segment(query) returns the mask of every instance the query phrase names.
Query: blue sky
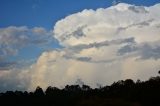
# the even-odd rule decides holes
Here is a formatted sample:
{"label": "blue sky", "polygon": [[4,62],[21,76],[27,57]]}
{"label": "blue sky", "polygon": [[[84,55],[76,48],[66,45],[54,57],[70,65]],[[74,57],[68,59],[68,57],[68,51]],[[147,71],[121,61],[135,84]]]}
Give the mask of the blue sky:
{"label": "blue sky", "polygon": [[[0,0],[0,14],[1,12],[0,19],[0,26],[1,28],[11,26],[22,26],[35,27],[35,26],[39,27],[43,27],[49,30],[53,29],[54,24],[59,20],[71,14],[81,11],[85,9],[91,9],[104,8],[112,5],[113,0],[13,0]],[[160,2],[159,0],[121,0],[121,2],[130,3],[128,4],[143,5],[148,6],[156,4],[158,2]]]}

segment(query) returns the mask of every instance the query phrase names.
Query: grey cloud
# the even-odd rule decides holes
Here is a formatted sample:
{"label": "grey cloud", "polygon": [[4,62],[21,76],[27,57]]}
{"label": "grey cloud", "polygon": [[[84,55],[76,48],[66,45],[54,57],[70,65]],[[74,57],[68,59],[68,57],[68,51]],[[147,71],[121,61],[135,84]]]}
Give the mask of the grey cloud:
{"label": "grey cloud", "polygon": [[86,36],[83,31],[83,29],[87,26],[85,25],[78,27],[76,30],[71,33],[64,33],[66,34],[62,36],[59,38],[62,42],[63,41],[70,38],[70,37],[74,36],[76,38],[85,37]]}
{"label": "grey cloud", "polygon": [[83,62],[96,63],[113,63],[113,62],[121,60],[128,57],[129,56],[124,56],[117,58],[109,59],[105,58],[107,59],[104,58],[103,60],[92,60],[92,58],[90,57],[82,57],[76,58],[76,60],[83,61]]}
{"label": "grey cloud", "polygon": [[90,57],[78,57],[77,60],[81,61],[85,61],[83,62],[87,61],[91,61],[92,58]]}
{"label": "grey cloud", "polygon": [[159,24],[155,26],[158,28],[160,28],[160,24]]}
{"label": "grey cloud", "polygon": [[13,71],[15,72],[10,71],[9,74],[7,71],[7,73],[4,71],[0,71],[1,74],[5,73],[7,74],[4,74],[4,75],[0,77],[0,92],[11,91],[20,90],[24,91],[27,90],[28,87],[30,83],[29,78],[26,76],[21,77],[17,76],[21,73],[18,71]]}
{"label": "grey cloud", "polygon": [[92,60],[88,62],[95,63],[111,63],[118,60],[119,59],[106,59],[102,60]]}
{"label": "grey cloud", "polygon": [[87,44],[82,44],[74,46],[72,46],[68,48],[66,48],[64,49],[66,53],[63,57],[67,59],[74,59],[80,61],[95,63],[108,63],[112,61],[114,61],[114,59],[112,60],[104,60],[98,61],[100,60],[96,61],[91,59],[93,58],[89,57],[79,57],[75,56],[75,54],[83,50],[83,49],[87,49],[95,47],[95,48],[99,48],[104,46],[117,45],[126,43],[129,44],[134,44],[135,42],[134,38],[128,38],[124,39],[119,39],[108,41],[101,42],[97,43],[93,43],[86,45]]}
{"label": "grey cloud", "polygon": [[17,62],[0,62],[0,71],[7,70],[11,69],[11,68],[15,67],[16,63]]}
{"label": "grey cloud", "polygon": [[66,54],[63,56],[63,57],[67,59],[72,59],[80,61],[87,62],[91,61],[92,58],[90,57],[79,57]]}
{"label": "grey cloud", "polygon": [[117,54],[119,55],[123,55],[133,52],[137,50],[137,47],[134,45],[126,45],[124,46],[118,50]]}
{"label": "grey cloud", "polygon": [[154,19],[150,19],[150,20],[143,21],[138,23],[133,24],[127,27],[132,27],[137,26],[141,27],[145,26],[149,26],[152,21],[153,23]]}
{"label": "grey cloud", "polygon": [[133,6],[129,6],[128,9],[136,13],[150,13],[142,6],[135,6],[137,7]]}
{"label": "grey cloud", "polygon": [[148,44],[143,45],[139,50],[140,58],[141,59],[150,59],[151,58],[156,60],[160,59],[160,45],[158,46],[154,46],[154,47]]}
{"label": "grey cloud", "polygon": [[11,55],[16,55],[17,53],[17,49],[13,48],[10,46],[10,47],[6,45],[2,45],[4,44],[0,45],[0,57],[3,57]]}
{"label": "grey cloud", "polygon": [[[110,63],[114,61],[115,61],[119,60],[117,58],[115,59],[111,59],[97,60],[92,60],[92,58],[90,57],[80,57],[72,56],[64,55],[63,57],[67,59],[71,59],[80,61],[84,62],[95,63]],[[55,60],[54,59],[54,61],[55,61]]]}
{"label": "grey cloud", "polygon": [[[13,67],[13,64],[10,64],[13,62],[8,62],[6,63],[7,58],[10,56],[14,56],[18,55],[19,49],[29,46],[33,46],[32,45],[39,47],[42,47],[49,44],[50,43],[55,41],[51,32],[52,31],[48,31],[43,28],[39,27],[35,27],[30,29],[28,27],[24,26],[19,27],[13,26],[9,26],[11,27],[1,28],[0,29],[0,58],[3,58],[1,59],[0,60],[0,69],[8,69]],[[14,67],[15,65],[17,63],[14,63]]]}
{"label": "grey cloud", "polygon": [[28,67],[35,62],[36,62],[36,59],[29,59],[25,60],[11,61],[7,61],[7,59],[1,59],[0,62],[0,71],[8,71],[12,70],[12,71],[16,69],[22,69],[26,67]]}
{"label": "grey cloud", "polygon": [[117,55],[122,56],[128,54],[135,53],[134,57],[135,56],[139,58],[137,59],[156,59],[154,60],[160,59],[160,45],[158,45],[158,42],[160,41],[155,41],[157,42],[145,43],[138,44],[132,45],[126,45],[121,48],[117,51]]}
{"label": "grey cloud", "polygon": [[[49,30],[49,32],[42,28],[40,28],[38,29],[37,27],[32,29],[30,29],[24,26],[20,27],[11,26],[6,28],[1,28],[0,31],[0,46],[2,51],[3,47],[3,46],[7,47],[18,48],[29,45],[33,44],[35,45],[43,43],[48,43],[52,38],[53,40],[52,34]],[[48,39],[49,38],[51,39]]]}
{"label": "grey cloud", "polygon": [[125,39],[121,39],[113,40],[109,41],[107,40],[103,42],[96,43],[95,41],[95,43],[91,43],[87,45],[86,44],[82,44],[70,47],[68,48],[74,51],[80,51],[84,49],[93,48],[93,47],[98,48],[103,46],[116,45],[124,43],[135,43],[134,38],[127,38]]}
{"label": "grey cloud", "polygon": [[80,26],[82,27],[78,27],[77,30],[72,33],[72,35],[73,35],[77,38],[78,38],[86,36],[83,31],[83,29],[87,26]]}
{"label": "grey cloud", "polygon": [[106,59],[102,60],[98,61],[100,60],[95,61],[97,60],[92,60],[92,58],[90,57],[79,57],[75,56],[76,53],[84,49],[87,49],[95,47],[95,48],[99,48],[104,46],[117,45],[126,43],[129,44],[133,44],[135,43],[134,38],[128,38],[124,39],[120,39],[108,41],[106,41],[98,43],[93,43],[86,45],[87,44],[76,45],[78,46],[73,46],[64,50],[66,50],[66,53],[63,57],[67,59],[74,59],[80,61],[95,63],[108,63],[114,61],[116,60],[114,59],[108,60]]}
{"label": "grey cloud", "polygon": [[138,26],[140,28],[147,26],[149,26],[152,21],[153,23],[154,19],[149,19],[151,20],[147,20],[137,23],[131,24],[125,27],[119,27],[116,32],[116,34],[120,33],[120,32],[128,29],[132,27]]}

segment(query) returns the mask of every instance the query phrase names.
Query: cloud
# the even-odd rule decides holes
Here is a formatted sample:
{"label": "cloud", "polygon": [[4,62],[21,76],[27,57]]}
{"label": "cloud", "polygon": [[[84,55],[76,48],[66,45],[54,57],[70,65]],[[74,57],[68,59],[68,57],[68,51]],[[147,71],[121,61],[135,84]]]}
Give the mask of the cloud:
{"label": "cloud", "polygon": [[148,11],[144,8],[146,7],[140,6],[135,6],[137,7],[133,6],[129,6],[128,9],[134,12],[139,13],[148,13]]}
{"label": "cloud", "polygon": [[[159,5],[158,4],[154,6],[150,7],[143,7],[150,13],[135,13],[134,11],[130,11],[129,7],[134,7],[138,9],[140,9],[135,6],[130,5],[121,3],[116,6],[104,9],[101,8],[96,10],[97,11],[91,10],[82,10],[84,11],[69,16],[57,22],[54,28],[55,37],[59,40],[62,45],[67,46],[72,46],[82,44],[88,44],[97,42],[101,42],[109,39],[110,40],[129,36],[140,35],[140,37],[136,36],[138,37],[135,38],[137,41],[142,39],[143,36],[145,40],[147,40],[146,36],[148,36],[153,32],[156,34],[149,37],[155,36],[153,37],[156,39],[160,37],[156,36],[159,32],[159,28],[154,28],[156,25],[160,23],[159,20],[159,15],[157,15]],[[74,32],[78,31],[80,30],[82,35],[84,36],[81,35],[77,38],[78,35],[74,33]],[[150,33],[146,32],[142,36],[141,31],[146,30],[147,32],[147,28]],[[116,33],[118,32],[116,31],[123,28],[127,30],[121,31],[121,33]],[[131,30],[135,32],[131,34]],[[143,28],[138,28],[141,26],[143,26]],[[139,27],[137,28],[138,25]]]}
{"label": "cloud", "polygon": [[139,59],[151,59],[149,58],[157,60],[160,58],[160,49],[159,40],[157,41],[147,43],[149,42],[147,42],[143,43],[145,42],[139,44],[135,44],[131,45],[133,44],[126,45],[119,49],[117,54],[122,56],[123,55],[133,53],[138,56],[139,56]]}
{"label": "cloud", "polygon": [[[53,32],[53,37],[57,39],[63,48],[43,52],[36,62],[37,63],[32,64],[30,68],[25,71],[27,73],[20,74],[20,77],[24,75],[29,76],[27,79],[27,89],[32,90],[37,86],[45,88],[50,85],[60,87],[66,84],[74,84],[79,77],[83,82],[92,86],[92,87],[96,87],[97,83],[104,85],[108,85],[112,83],[117,80],[124,79],[128,78],[145,80],[152,76],[156,75],[160,67],[159,65],[160,61],[160,47],[159,43],[160,37],[160,30],[158,26],[160,25],[160,14],[157,13],[160,11],[160,3],[150,7],[129,5],[129,4],[120,3],[120,4],[106,8],[100,8],[96,10],[89,9],[89,10],[86,9],[81,12],[76,13],[68,16],[60,20],[55,24]],[[37,33],[42,32],[46,32],[39,29],[36,29],[35,32]],[[21,79],[25,81],[26,79]]]}
{"label": "cloud", "polygon": [[27,89],[30,84],[30,78],[29,74],[30,75],[28,70],[21,70],[23,69],[19,70],[18,69],[16,70],[8,71],[8,68],[6,71],[5,69],[2,71],[0,71],[0,84],[1,82],[0,87],[0,92],[9,91],[7,90],[11,91],[10,90],[16,91],[14,90],[23,90],[21,91],[27,90]]}
{"label": "cloud", "polygon": [[[57,86],[59,87],[63,86],[67,84],[74,84],[78,78],[81,78],[85,83],[91,85],[93,88],[99,82],[105,84],[105,82],[112,83],[114,75],[117,80],[120,78],[119,74],[120,72],[118,68],[119,67],[114,67],[114,65],[107,66],[105,63],[100,63],[102,64],[97,65],[97,63],[93,63],[84,61],[86,59],[74,59],[68,58],[70,59],[64,58],[65,52],[63,51],[51,51],[49,52],[44,52],[41,56],[37,62],[33,67],[31,73],[32,71],[31,78],[31,84],[29,88],[30,89],[35,89],[36,86],[39,85],[45,88],[49,85],[53,86]],[[112,70],[108,68],[111,68],[117,71],[112,72]],[[113,63],[116,65],[116,64],[119,65],[117,63]],[[98,73],[96,72],[99,71]]]}
{"label": "cloud", "polygon": [[43,28],[39,27],[37,27],[30,29],[25,26],[18,27],[14,26],[12,26],[5,28],[1,28],[0,31],[0,50],[1,56],[10,55],[14,55],[16,54],[18,49],[25,46],[32,45],[38,45],[43,43],[47,43],[51,40],[49,38],[51,34],[51,33],[47,31]]}
{"label": "cloud", "polygon": [[13,62],[4,62],[2,63],[1,61],[0,66],[0,71],[4,70],[8,70],[16,66],[14,65],[17,63]]}
{"label": "cloud", "polygon": [[0,60],[0,71],[3,68],[14,68],[12,67],[16,65],[11,64],[14,62],[5,62],[9,60],[5,59],[8,58],[10,56],[14,56],[18,55],[19,50],[26,47],[31,46],[43,47],[43,46],[48,44],[53,41],[54,41],[54,38],[50,35],[52,35],[52,33],[41,27],[27,28],[29,27],[23,26],[18,27],[14,26],[10,26],[5,28],[0,28]]}
{"label": "cloud", "polygon": [[134,43],[134,38],[128,38],[124,39],[120,39],[108,41],[98,42],[99,43],[94,42],[96,43],[85,44],[81,44],[74,46],[69,47],[68,49],[70,49],[80,51],[84,49],[87,49],[95,47],[95,48],[99,48],[104,46],[117,45],[125,43]]}
{"label": "cloud", "polygon": [[54,28],[54,36],[60,43],[64,48],[56,51],[46,52],[42,54],[37,62],[34,67],[33,71],[34,73],[32,79],[31,88],[37,85],[41,85],[45,88],[49,85],[56,86],[60,86],[64,85],[68,83],[73,84],[77,78],[83,79],[81,80],[95,88],[97,82],[103,84],[101,85],[111,84],[113,81],[128,78],[139,79],[145,80],[152,76],[156,75],[158,69],[160,52],[159,51],[159,45],[160,35],[159,37],[160,32],[159,27],[156,26],[160,24],[160,15],[157,14],[160,9],[160,5],[159,4],[149,7],[129,5],[129,4],[120,3],[120,4],[107,8],[102,8],[95,10],[84,10],[66,17],[57,22]]}

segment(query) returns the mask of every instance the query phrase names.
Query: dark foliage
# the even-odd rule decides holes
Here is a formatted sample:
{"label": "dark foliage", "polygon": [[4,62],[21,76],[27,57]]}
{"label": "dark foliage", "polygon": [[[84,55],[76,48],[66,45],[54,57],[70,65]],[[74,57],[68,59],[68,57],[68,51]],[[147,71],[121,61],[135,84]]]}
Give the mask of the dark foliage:
{"label": "dark foliage", "polygon": [[122,80],[115,82],[111,85],[93,89],[86,85],[78,86],[80,85],[66,85],[64,89],[61,89],[54,87],[49,86],[46,90],[45,93],[42,88],[38,87],[36,89],[34,92],[30,92],[24,91],[26,92],[16,91],[8,91],[4,93],[0,93],[0,106],[13,106],[11,105],[18,106],[38,106],[36,105],[43,106],[160,106],[160,78],[158,75],[157,77],[153,77],[151,78],[147,81],[143,81],[137,80],[137,82],[132,81],[134,80],[128,79],[124,81]]}

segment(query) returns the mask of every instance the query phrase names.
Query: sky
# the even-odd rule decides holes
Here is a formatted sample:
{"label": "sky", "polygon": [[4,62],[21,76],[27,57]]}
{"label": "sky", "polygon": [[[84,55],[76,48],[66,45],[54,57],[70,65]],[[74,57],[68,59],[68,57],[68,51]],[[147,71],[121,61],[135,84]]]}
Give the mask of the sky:
{"label": "sky", "polygon": [[78,78],[80,79],[92,87],[95,87],[100,84],[103,86],[108,85],[118,80],[130,78],[136,81],[138,79],[145,80],[153,76],[155,76],[160,68],[160,43],[159,45],[160,38],[159,33],[160,35],[160,0],[13,0],[0,0],[0,79],[0,91],[13,90],[34,90],[36,86],[40,86],[45,89],[48,86],[52,86],[63,87],[67,84],[74,84]]}

